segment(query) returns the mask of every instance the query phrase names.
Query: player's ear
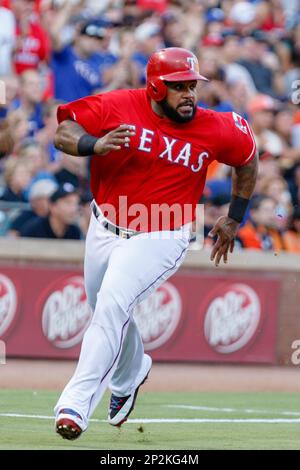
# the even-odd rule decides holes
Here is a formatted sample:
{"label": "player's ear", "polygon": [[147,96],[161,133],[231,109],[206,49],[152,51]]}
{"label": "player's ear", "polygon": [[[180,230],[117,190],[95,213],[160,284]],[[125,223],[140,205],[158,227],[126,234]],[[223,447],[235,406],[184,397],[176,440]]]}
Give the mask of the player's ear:
{"label": "player's ear", "polygon": [[152,99],[156,101],[160,101],[164,99],[166,96],[167,92],[167,88],[165,84],[162,80],[156,79],[152,79],[147,82],[147,91],[149,95]]}
{"label": "player's ear", "polygon": [[153,82],[150,82],[149,85],[155,94],[159,93],[158,92],[158,89],[157,88]]}

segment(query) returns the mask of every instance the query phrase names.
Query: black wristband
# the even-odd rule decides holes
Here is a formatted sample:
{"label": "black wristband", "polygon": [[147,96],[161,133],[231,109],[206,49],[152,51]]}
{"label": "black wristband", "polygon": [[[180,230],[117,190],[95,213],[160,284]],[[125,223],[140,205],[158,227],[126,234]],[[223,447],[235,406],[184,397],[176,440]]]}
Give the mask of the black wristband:
{"label": "black wristband", "polygon": [[247,209],[249,203],[249,199],[237,196],[232,196],[228,214],[228,218],[229,217],[238,222],[241,223],[243,219]]}
{"label": "black wristband", "polygon": [[88,134],[84,134],[79,139],[77,148],[79,156],[89,156],[94,154],[94,147],[98,139],[97,137],[92,136]]}

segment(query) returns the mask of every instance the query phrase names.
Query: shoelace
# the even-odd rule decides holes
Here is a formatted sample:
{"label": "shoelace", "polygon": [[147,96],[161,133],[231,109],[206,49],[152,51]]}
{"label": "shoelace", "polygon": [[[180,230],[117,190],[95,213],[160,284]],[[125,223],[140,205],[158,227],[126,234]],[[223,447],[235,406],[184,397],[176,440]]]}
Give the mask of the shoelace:
{"label": "shoelace", "polygon": [[123,405],[126,400],[127,396],[126,398],[123,397],[119,397],[112,395],[111,399],[110,408],[113,410],[119,410]]}

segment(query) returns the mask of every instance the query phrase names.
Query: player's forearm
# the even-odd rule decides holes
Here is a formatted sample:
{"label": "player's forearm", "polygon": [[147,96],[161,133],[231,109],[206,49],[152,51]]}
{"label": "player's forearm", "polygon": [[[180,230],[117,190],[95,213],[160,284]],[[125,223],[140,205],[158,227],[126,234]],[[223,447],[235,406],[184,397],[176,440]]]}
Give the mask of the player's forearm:
{"label": "player's forearm", "polygon": [[70,120],[66,120],[59,124],[56,132],[54,140],[54,144],[57,149],[67,154],[75,156],[80,156],[78,148],[78,144],[81,137],[86,134],[85,129],[77,123]]}
{"label": "player's forearm", "polygon": [[232,194],[231,201],[228,214],[229,218],[233,220],[235,224],[240,224],[244,217],[248,207],[249,201],[253,193],[255,187],[258,169],[258,154],[256,154],[253,160],[249,164],[233,169],[232,180]]}
{"label": "player's forearm", "polygon": [[250,199],[253,193],[255,187],[258,169],[258,155],[257,153],[253,160],[248,164],[241,167],[235,168],[233,169],[232,178],[232,195],[247,199]]}

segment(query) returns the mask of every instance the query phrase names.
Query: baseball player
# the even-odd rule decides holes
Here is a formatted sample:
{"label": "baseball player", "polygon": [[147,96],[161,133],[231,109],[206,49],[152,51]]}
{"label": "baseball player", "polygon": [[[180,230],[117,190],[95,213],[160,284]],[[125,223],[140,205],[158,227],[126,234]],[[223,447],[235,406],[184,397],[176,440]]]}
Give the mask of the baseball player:
{"label": "baseball player", "polygon": [[[233,190],[228,216],[218,219],[210,234],[218,237],[212,249],[211,258],[217,266],[222,258],[226,264],[229,251],[233,251],[234,239],[254,188],[257,170],[257,159],[255,142],[248,124],[242,117],[234,113],[219,113],[197,107],[197,83],[207,79],[200,75],[196,56],[183,48],[168,48],[156,52],[150,57],[147,67],[147,89],[119,90],[85,98],[60,106],[58,110],[59,125],[55,139],[56,147],[66,153],[79,157],[92,155],[91,167],[92,213],[87,237],[84,267],[86,291],[89,303],[93,311],[93,317],[83,339],[81,353],[76,371],[55,406],[56,430],[63,438],[74,439],[87,429],[89,420],[107,387],[112,390],[107,422],[118,427],[127,419],[133,408],[140,385],[146,380],[151,367],[151,358],[145,354],[139,332],[132,316],[133,308],[149,295],[179,268],[188,249],[195,208],[203,189],[208,165],[215,160],[233,166]],[[183,209],[169,218],[157,216],[161,205]]]}

